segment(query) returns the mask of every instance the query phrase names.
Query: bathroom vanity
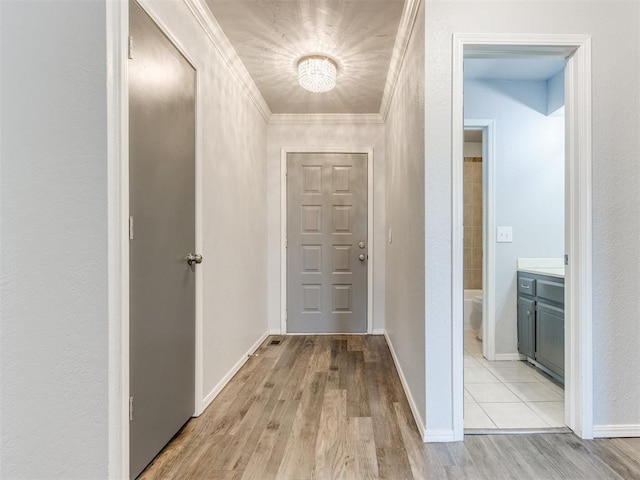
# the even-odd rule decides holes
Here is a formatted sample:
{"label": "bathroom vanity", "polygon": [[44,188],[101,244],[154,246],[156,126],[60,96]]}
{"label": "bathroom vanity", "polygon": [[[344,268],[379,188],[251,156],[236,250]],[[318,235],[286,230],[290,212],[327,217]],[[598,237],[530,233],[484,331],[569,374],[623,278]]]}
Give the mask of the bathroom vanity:
{"label": "bathroom vanity", "polygon": [[518,351],[547,373],[564,383],[564,267],[547,267],[519,266],[517,276],[517,290],[518,294],[517,307]]}

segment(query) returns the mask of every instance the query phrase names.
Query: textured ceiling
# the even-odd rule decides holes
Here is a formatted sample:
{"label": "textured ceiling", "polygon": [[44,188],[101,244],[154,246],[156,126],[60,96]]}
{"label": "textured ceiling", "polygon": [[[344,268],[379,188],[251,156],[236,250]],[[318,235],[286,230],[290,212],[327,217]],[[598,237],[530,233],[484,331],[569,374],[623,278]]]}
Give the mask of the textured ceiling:
{"label": "textured ceiling", "polygon": [[[405,0],[205,0],[273,113],[378,113],[385,85],[396,36]],[[325,54],[336,60],[338,67],[337,87],[328,93],[310,93],[299,86],[297,80],[297,61],[307,54]]]}

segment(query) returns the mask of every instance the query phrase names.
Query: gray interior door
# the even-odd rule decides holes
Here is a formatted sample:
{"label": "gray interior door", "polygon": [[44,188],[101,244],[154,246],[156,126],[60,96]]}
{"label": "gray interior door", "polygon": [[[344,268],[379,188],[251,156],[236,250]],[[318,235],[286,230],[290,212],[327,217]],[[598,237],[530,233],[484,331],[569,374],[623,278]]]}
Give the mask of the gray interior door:
{"label": "gray interior door", "polygon": [[130,423],[130,476],[135,478],[194,413],[195,351],[195,281],[194,268],[187,264],[186,257],[195,247],[195,72],[193,68],[145,12],[136,3],[130,1],[130,34],[133,38],[132,58],[129,62],[130,208],[133,224],[130,246],[130,393],[133,400],[133,417]]}
{"label": "gray interior door", "polygon": [[303,333],[367,333],[367,154],[289,153],[287,159],[287,331]]}

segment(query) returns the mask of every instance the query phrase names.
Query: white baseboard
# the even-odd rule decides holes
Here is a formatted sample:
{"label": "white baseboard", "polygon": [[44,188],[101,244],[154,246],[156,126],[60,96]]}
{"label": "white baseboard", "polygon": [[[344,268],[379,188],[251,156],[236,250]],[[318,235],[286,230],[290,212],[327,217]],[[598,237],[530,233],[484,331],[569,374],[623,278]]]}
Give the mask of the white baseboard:
{"label": "white baseboard", "polygon": [[438,443],[451,442],[455,441],[454,434],[453,430],[426,430],[423,436],[425,443]]}
{"label": "white baseboard", "polygon": [[385,330],[383,329],[375,329],[372,331],[372,335],[383,335],[385,334]]}
{"label": "white baseboard", "polygon": [[391,341],[386,330],[383,332],[389,348],[397,371],[411,410],[417,427],[419,431],[421,438],[425,439],[425,425],[422,420],[421,416],[411,392],[402,369],[400,365]]}
{"label": "white baseboard", "polygon": [[286,335],[291,336],[330,336],[334,335],[349,336],[363,336],[368,335],[367,333],[339,332],[322,333],[302,332],[287,332]]}
{"label": "white baseboard", "polygon": [[594,438],[606,438],[629,437],[640,437],[640,424],[630,424],[628,425],[594,425],[593,430],[593,434]]}
{"label": "white baseboard", "polygon": [[239,360],[202,401],[202,413],[206,409],[222,390],[232,378],[246,362],[250,357],[260,346],[269,335],[270,331],[267,331],[259,338]]}
{"label": "white baseboard", "polygon": [[273,330],[269,330],[268,335],[281,335],[282,333],[281,329],[271,329]]}
{"label": "white baseboard", "polygon": [[492,361],[518,361],[523,360],[527,357],[518,353],[503,353],[499,354],[495,353],[493,358]]}

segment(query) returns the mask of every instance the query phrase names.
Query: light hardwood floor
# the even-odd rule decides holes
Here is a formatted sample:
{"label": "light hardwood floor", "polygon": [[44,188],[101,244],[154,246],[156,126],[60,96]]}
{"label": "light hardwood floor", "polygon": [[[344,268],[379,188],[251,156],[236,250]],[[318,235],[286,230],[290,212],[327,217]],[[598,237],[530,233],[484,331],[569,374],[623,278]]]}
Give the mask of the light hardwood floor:
{"label": "light hardwood floor", "polygon": [[[189,421],[139,478],[146,479],[209,479],[213,480],[266,479],[300,480],[305,479],[492,479],[640,479],[640,439],[622,439],[583,441],[571,434],[467,436],[464,442],[441,444],[422,444],[384,337],[380,336],[336,336],[293,336],[268,338],[202,415]],[[273,339],[281,340],[280,345],[269,345]]]}

